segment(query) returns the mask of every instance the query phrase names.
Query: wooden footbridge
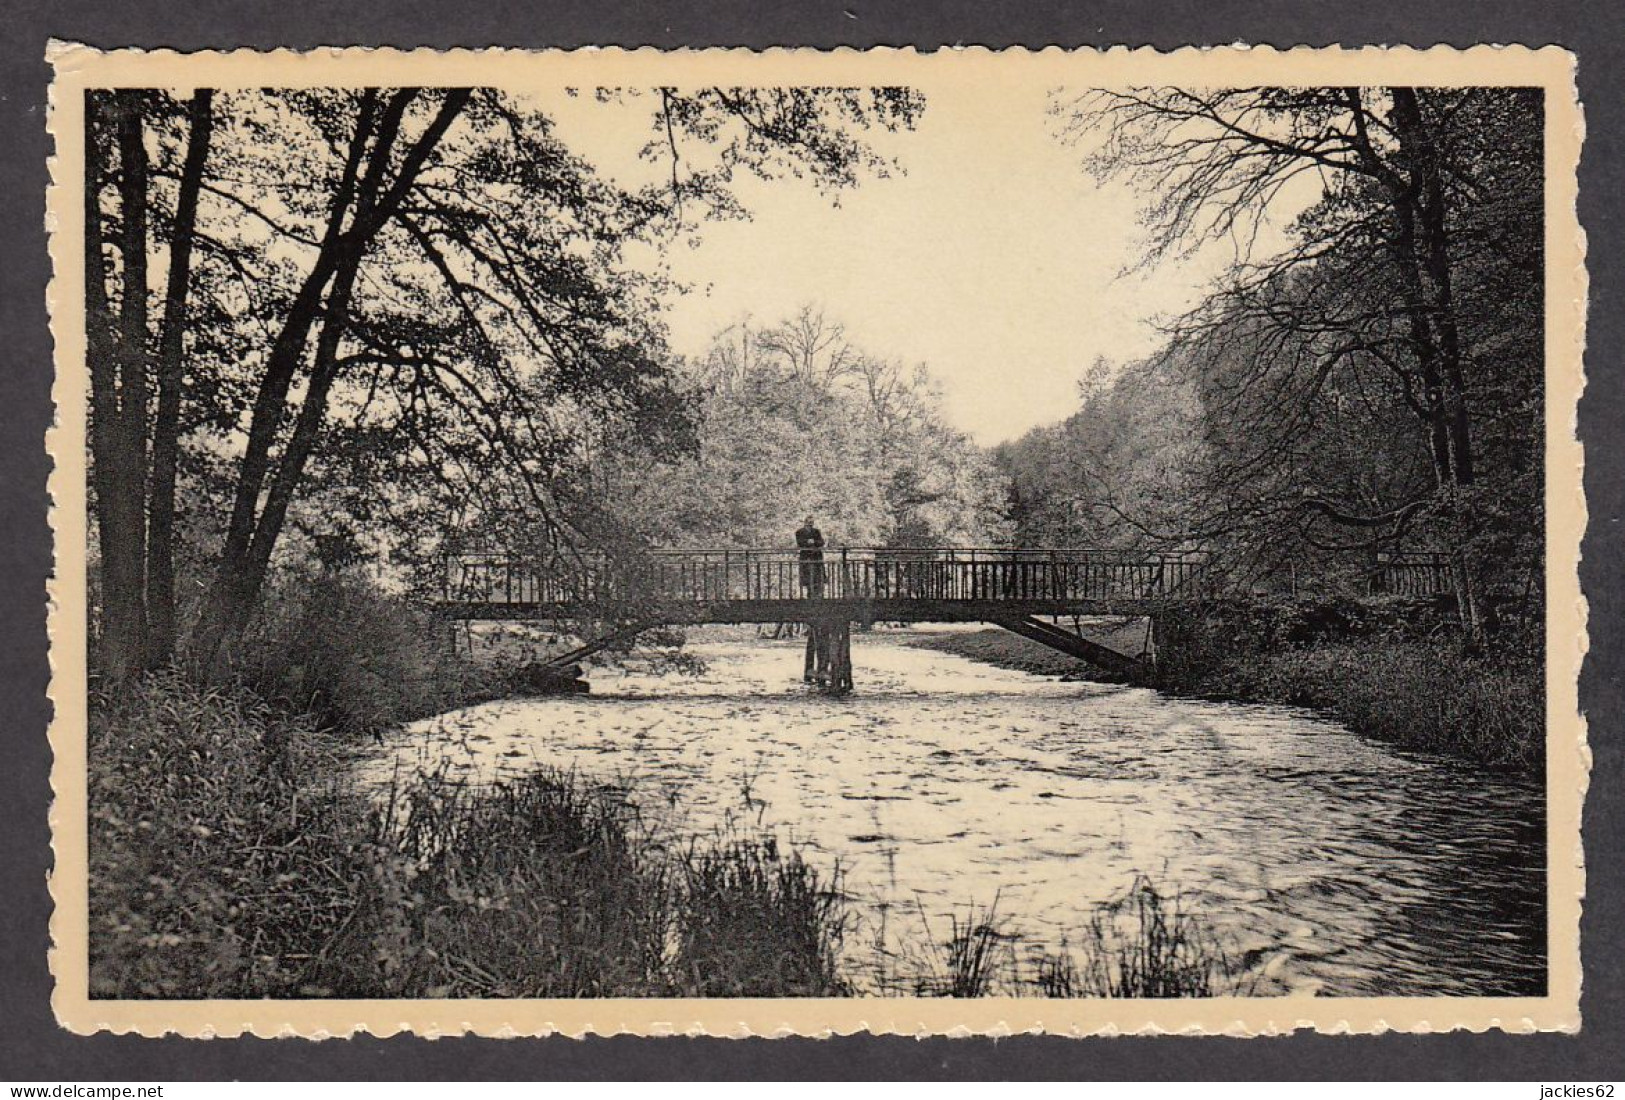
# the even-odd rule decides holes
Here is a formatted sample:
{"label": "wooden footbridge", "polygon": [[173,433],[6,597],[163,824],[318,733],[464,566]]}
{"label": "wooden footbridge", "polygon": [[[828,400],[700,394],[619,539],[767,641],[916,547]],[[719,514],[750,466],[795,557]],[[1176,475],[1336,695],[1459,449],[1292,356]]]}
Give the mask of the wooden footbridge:
{"label": "wooden footbridge", "polygon": [[904,550],[849,548],[823,551],[821,558],[807,560],[794,550],[656,550],[618,557],[601,554],[557,555],[544,562],[508,556],[462,555],[448,559],[440,611],[452,620],[554,620],[597,623],[597,639],[548,663],[564,669],[628,636],[663,624],[807,623],[806,677],[840,693],[852,689],[850,625],[878,622],[988,622],[1122,675],[1134,672],[1139,661],[1098,644],[1052,621],[1063,617],[1148,615],[1170,603],[1209,595],[1210,564],[1204,555],[1128,554],[1088,549],[997,549],[925,548]]}

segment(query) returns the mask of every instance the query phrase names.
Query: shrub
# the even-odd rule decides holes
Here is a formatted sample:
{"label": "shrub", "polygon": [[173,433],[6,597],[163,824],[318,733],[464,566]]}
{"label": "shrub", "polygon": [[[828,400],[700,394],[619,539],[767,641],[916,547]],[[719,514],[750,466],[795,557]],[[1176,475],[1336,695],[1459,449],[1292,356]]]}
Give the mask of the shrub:
{"label": "shrub", "polygon": [[1158,665],[1152,685],[1176,691],[1212,691],[1203,685],[1233,663],[1256,656],[1337,644],[1368,638],[1399,642],[1446,638],[1457,633],[1450,597],[1396,597],[1318,600],[1255,597],[1244,599],[1218,599],[1168,607],[1158,615]]}
{"label": "shrub", "polygon": [[728,841],[706,849],[689,848],[682,860],[684,889],[675,966],[690,995],[718,997],[833,996],[848,991],[837,970],[845,921],[839,910],[839,893],[823,886],[817,873],[796,852],[782,855],[775,841],[770,839]]}
{"label": "shrub", "polygon": [[402,598],[386,594],[364,578],[340,573],[299,571],[279,578],[240,646],[237,673],[244,684],[281,709],[310,715],[319,727],[353,734],[372,732],[452,708],[489,694],[491,678],[452,653],[445,633],[449,629]]}
{"label": "shrub", "polygon": [[1356,731],[1411,749],[1453,754],[1481,763],[1539,769],[1544,758],[1544,672],[1539,652],[1495,651],[1480,656],[1463,653],[1441,601],[1388,599],[1325,604],[1218,601],[1169,613],[1159,628],[1158,662],[1151,685],[1174,692],[1315,707],[1326,711]]}
{"label": "shrub", "polygon": [[307,730],[245,693],[196,689],[175,674],[164,674],[115,701],[98,700],[91,713],[88,779],[92,996],[193,997],[275,995],[297,988],[315,945],[343,924],[354,904],[352,882],[365,860],[366,837],[356,822],[336,812],[333,800],[311,791],[301,798],[297,777],[319,769]]}
{"label": "shrub", "polygon": [[1453,645],[1422,642],[1397,643],[1368,641],[1272,655],[1247,674],[1267,696],[1278,701],[1324,708],[1357,731],[1412,749],[1454,754],[1485,763],[1538,769],[1544,760],[1544,669],[1534,661],[1464,655]]}

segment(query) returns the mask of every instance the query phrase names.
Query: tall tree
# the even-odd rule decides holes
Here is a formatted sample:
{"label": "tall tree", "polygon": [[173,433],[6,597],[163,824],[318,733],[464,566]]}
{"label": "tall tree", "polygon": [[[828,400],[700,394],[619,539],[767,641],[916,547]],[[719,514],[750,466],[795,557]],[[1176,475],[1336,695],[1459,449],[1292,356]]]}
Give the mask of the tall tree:
{"label": "tall tree", "polygon": [[[1238,324],[1301,363],[1276,377],[1294,379],[1296,420],[1301,424],[1341,369],[1367,365],[1388,375],[1392,392],[1409,410],[1432,467],[1433,486],[1424,499],[1399,501],[1374,513],[1335,507],[1319,494],[1307,493],[1294,505],[1351,528],[1395,530],[1426,508],[1452,557],[1457,593],[1470,640],[1480,641],[1487,617],[1479,591],[1492,562],[1482,553],[1477,434],[1485,414],[1477,404],[1490,387],[1470,370],[1456,286],[1478,245],[1464,246],[1462,235],[1505,234],[1473,216],[1485,195],[1484,179],[1499,174],[1508,156],[1528,156],[1527,133],[1539,131],[1538,95],[1515,89],[1421,89],[1389,88],[1144,89],[1096,92],[1057,105],[1071,136],[1097,138],[1096,171],[1127,174],[1156,196],[1146,209],[1154,257],[1222,236],[1237,242],[1243,262],[1193,327],[1204,335]],[[1288,247],[1263,255],[1254,247],[1260,229],[1291,195],[1318,184],[1319,196],[1295,222]],[[1491,119],[1512,139],[1503,150],[1484,144],[1481,135]],[[1309,289],[1325,279],[1326,294]],[[1511,260],[1524,269],[1528,255]]]}
{"label": "tall tree", "polygon": [[[149,398],[147,371],[147,208],[148,162],[143,121],[147,95],[138,89],[113,92],[88,91],[86,105],[87,180],[85,214],[87,351],[92,387],[90,431],[103,592],[100,640],[102,673],[114,684],[136,674],[145,664],[147,619],[145,606],[146,478],[149,456],[146,422]],[[117,298],[108,292],[110,242],[117,259]],[[114,185],[116,221],[110,234],[105,207],[109,183]]]}
{"label": "tall tree", "polygon": [[[178,628],[174,580],[181,521],[216,566],[189,653],[220,672],[255,607],[289,521],[310,506],[338,506],[407,535],[405,515],[429,516],[455,492],[474,499],[494,483],[513,487],[541,527],[559,529],[558,485],[602,432],[662,432],[679,423],[649,281],[619,266],[622,242],[738,210],[726,186],[733,171],[807,175],[829,190],[851,185],[876,160],[856,134],[868,125],[910,126],[921,102],[907,90],[813,89],[791,95],[744,89],[661,90],[653,116],[673,156],[699,149],[726,169],[673,174],[673,184],[627,191],[604,181],[559,142],[545,113],[493,89],[197,92],[180,112],[160,93],[100,93],[87,114],[87,338],[93,379],[92,454],[104,588],[104,664],[121,676],[170,655]],[[150,294],[145,268],[167,229],[169,269],[161,294]],[[211,498],[181,506],[187,473]],[[149,296],[163,305],[155,339],[149,329]]]}
{"label": "tall tree", "polygon": [[[761,341],[741,345],[741,325],[719,332],[707,356],[692,368],[692,384],[699,397],[693,453],[655,453],[624,447],[605,456],[598,469],[599,526],[660,545],[779,547],[810,511],[833,542],[847,546],[988,545],[1006,535],[1003,485],[987,455],[944,421],[931,373],[922,365],[912,370],[826,337],[841,327],[815,307],[803,307],[781,325],[749,330]],[[817,349],[812,359],[784,354],[777,343],[785,331],[826,334],[795,346]],[[829,351],[838,346],[848,367],[831,372]]]}
{"label": "tall tree", "polygon": [[762,331],[758,337],[758,344],[764,354],[779,361],[790,377],[810,386],[829,386],[856,371],[859,359],[846,339],[844,326],[828,319],[822,309],[811,305],[802,305],[794,316],[778,325]]}
{"label": "tall tree", "polygon": [[316,257],[273,342],[255,398],[228,527],[198,653],[201,662],[213,667],[227,651],[225,645],[241,632],[258,599],[274,547],[281,534],[293,486],[297,484],[325,411],[336,344],[319,353],[290,439],[275,465],[272,453],[307,346],[325,307],[337,333],[341,331],[358,268],[381,229],[393,218],[451,124],[472,93],[467,88],[444,91],[421,133],[406,145],[398,167],[392,165],[408,108],[423,94],[417,89],[396,90],[380,110],[377,93],[369,88],[361,98],[342,173]]}
{"label": "tall tree", "polygon": [[175,538],[176,499],[185,369],[185,341],[199,199],[213,126],[213,90],[200,89],[193,93],[187,112],[187,149],[181,172],[169,246],[169,259],[156,368],[157,399],[152,435],[152,473],[149,508],[146,574],[148,630],[147,663],[157,668],[174,660],[176,641]]}

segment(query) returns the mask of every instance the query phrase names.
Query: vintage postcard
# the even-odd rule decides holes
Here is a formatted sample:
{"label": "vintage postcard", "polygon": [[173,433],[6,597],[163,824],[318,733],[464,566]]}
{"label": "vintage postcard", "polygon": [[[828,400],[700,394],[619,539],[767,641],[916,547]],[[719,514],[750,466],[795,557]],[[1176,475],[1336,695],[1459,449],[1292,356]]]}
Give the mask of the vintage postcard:
{"label": "vintage postcard", "polygon": [[1585,514],[1576,437],[1586,284],[1575,197],[1582,124],[1570,54],[1554,48],[1082,50],[110,52],[53,44],[50,309],[56,346],[51,610],[55,1013],[69,1030],[220,1036],[643,1034],[1231,1034],[1579,1028],[1585,736],[1575,692],[1587,635],[1576,567]]}

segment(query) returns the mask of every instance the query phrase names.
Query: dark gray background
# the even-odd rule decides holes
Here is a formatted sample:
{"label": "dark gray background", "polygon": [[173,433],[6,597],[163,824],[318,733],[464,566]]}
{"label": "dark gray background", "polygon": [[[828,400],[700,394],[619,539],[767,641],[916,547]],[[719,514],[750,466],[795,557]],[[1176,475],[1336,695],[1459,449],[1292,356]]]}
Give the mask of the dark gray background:
{"label": "dark gray background", "polygon": [[[1625,7],[1546,0],[1320,3],[1123,0],[1092,4],[989,2],[718,2],[663,6],[576,0],[546,6],[471,0],[318,4],[152,0],[3,0],[0,90],[0,659],[0,1081],[243,1079],[826,1078],[906,1077],[1160,1079],[1244,1078],[1463,1078],[1562,1081],[1619,1079],[1625,1066],[1621,970],[1621,602],[1622,421],[1620,216]],[[1580,576],[1590,602],[1591,651],[1580,686],[1596,762],[1584,824],[1590,889],[1584,921],[1585,1027],[1580,1037],[1483,1035],[1220,1039],[796,1040],[497,1040],[198,1041],[72,1036],[56,1027],[47,1000],[48,773],[44,583],[52,559],[45,514],[51,349],[44,304],[48,265],[44,232],[46,40],[52,36],[104,46],[197,48],[345,45],[434,46],[985,45],[1386,44],[1558,43],[1576,50],[1588,133],[1581,169],[1580,215],[1589,239],[1591,287],[1587,389],[1580,410],[1590,522]]]}

